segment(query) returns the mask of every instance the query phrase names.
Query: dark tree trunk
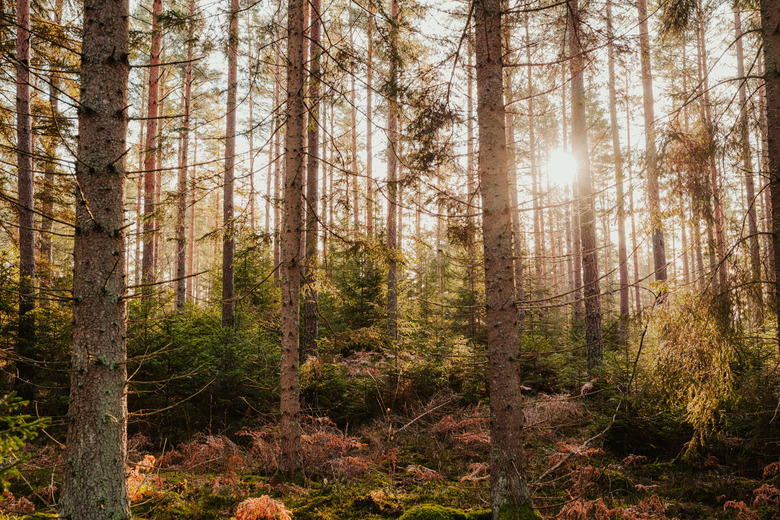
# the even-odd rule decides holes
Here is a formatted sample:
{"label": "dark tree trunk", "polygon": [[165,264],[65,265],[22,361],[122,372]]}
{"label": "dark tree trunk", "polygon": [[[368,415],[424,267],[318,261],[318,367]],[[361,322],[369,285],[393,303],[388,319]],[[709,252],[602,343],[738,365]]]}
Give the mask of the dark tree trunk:
{"label": "dark tree trunk", "polygon": [[776,310],[780,329],[780,261],[780,198],[780,32],[778,28],[780,24],[780,2],[776,0],[761,0],[760,4],[761,12],[762,36],[765,70],[764,74],[766,98],[767,140],[768,161],[772,208],[772,232],[774,240],[773,247],[775,266],[775,292]]}
{"label": "dark tree trunk", "polygon": [[76,163],[77,193],[73,296],[73,338],[68,433],[59,518],[75,520],[127,519],[131,516],[126,478],[126,309],[124,208],[125,186],[125,161],[127,124],[129,29],[129,6],[127,0],[106,1],[84,0],[79,123],[78,159]]}
{"label": "dark tree trunk", "polygon": [[238,30],[239,0],[231,0],[228,42],[228,77],[225,160],[223,218],[224,227],[222,265],[223,284],[222,291],[222,327],[231,328],[235,326],[235,297],[234,274],[235,238],[234,205],[234,179],[236,123],[237,79],[238,44],[239,39]]}
{"label": "dark tree trunk", "polygon": [[388,196],[387,239],[390,252],[388,256],[388,269],[387,312],[388,316],[387,335],[388,342],[392,345],[397,344],[397,263],[396,259],[397,241],[397,196],[398,186],[397,182],[398,104],[398,58],[397,54],[398,44],[398,21],[399,11],[398,0],[391,0],[391,11],[390,46],[391,50],[390,73],[388,91],[388,127],[387,174]]}
{"label": "dark tree trunk", "polygon": [[181,132],[181,153],[178,173],[177,200],[176,245],[176,302],[177,308],[182,308],[186,302],[187,272],[187,245],[185,220],[186,222],[188,169],[191,94],[193,58],[194,48],[194,30],[195,0],[190,0],[189,9],[187,62],[185,71],[183,105],[183,118]]}
{"label": "dark tree trunk", "polygon": [[569,44],[572,57],[570,61],[572,98],[571,105],[572,149],[578,165],[577,185],[578,189],[577,197],[582,253],[583,284],[584,290],[586,357],[588,372],[592,371],[603,362],[598,257],[593,189],[590,168],[585,109],[584,64],[583,49],[581,45],[581,21],[578,0],[569,0]]}
{"label": "dark tree trunk", "polygon": [[17,373],[18,380],[17,389],[22,398],[29,400],[34,397],[34,387],[30,384],[35,372],[35,322],[33,313],[35,306],[35,246],[34,223],[34,200],[32,126],[30,95],[30,0],[17,0],[16,93],[17,169],[19,244],[19,314],[17,352],[18,356]]}
{"label": "dark tree trunk", "polygon": [[320,87],[320,35],[321,29],[320,0],[309,0],[311,9],[310,48],[309,96],[310,102],[309,111],[306,195],[306,223],[305,282],[307,286],[305,291],[304,310],[303,341],[301,347],[301,358],[305,359],[307,354],[316,352],[316,345],[319,335],[319,329],[317,304],[318,300],[316,287],[318,263],[318,245],[319,229],[318,222],[320,145],[319,141]]}

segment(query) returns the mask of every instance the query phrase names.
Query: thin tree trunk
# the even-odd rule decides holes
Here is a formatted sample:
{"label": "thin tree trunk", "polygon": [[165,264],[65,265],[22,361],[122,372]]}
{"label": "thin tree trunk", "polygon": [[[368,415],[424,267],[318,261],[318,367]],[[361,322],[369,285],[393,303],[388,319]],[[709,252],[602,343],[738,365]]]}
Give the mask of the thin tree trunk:
{"label": "thin tree trunk", "polygon": [[398,121],[398,80],[399,66],[397,53],[398,45],[398,23],[399,9],[398,0],[391,0],[390,39],[390,47],[391,51],[388,92],[388,127],[387,176],[388,198],[387,235],[388,247],[390,251],[388,257],[388,270],[387,311],[388,315],[387,336],[388,342],[395,347],[398,338],[397,323],[397,263],[396,259],[397,241],[397,155],[398,137],[397,133]]}
{"label": "thin tree trunk", "polygon": [[581,43],[581,21],[578,0],[569,0],[569,44],[572,57],[570,62],[572,95],[572,149],[578,164],[578,210],[581,230],[583,279],[585,307],[585,331],[587,368],[590,373],[603,362],[598,257],[593,189],[591,177],[585,113],[584,62]]}
{"label": "thin tree trunk", "polygon": [[235,240],[234,203],[234,170],[236,150],[235,144],[236,132],[237,73],[239,31],[238,27],[239,5],[239,0],[231,0],[231,7],[229,23],[228,48],[228,78],[226,131],[223,215],[224,228],[222,266],[222,327],[233,328],[235,324],[235,298],[234,275]]}
{"label": "thin tree trunk", "polygon": [[660,198],[658,176],[658,166],[654,106],[653,81],[651,69],[650,45],[648,27],[647,0],[638,0],[637,4],[639,21],[641,73],[643,92],[643,104],[646,148],[645,159],[647,178],[647,197],[652,240],[655,281],[666,281],[667,275],[664,237],[662,229],[662,215],[660,207]]}
{"label": "thin tree trunk", "polygon": [[374,210],[373,195],[373,87],[373,56],[374,52],[373,35],[374,14],[373,10],[373,6],[370,1],[367,8],[369,17],[367,31],[368,44],[367,57],[366,96],[366,113],[367,123],[366,146],[366,179],[367,187],[366,191],[367,195],[366,205],[367,223],[367,231],[369,236],[373,236],[374,232],[374,223],[373,214]]}
{"label": "thin tree trunk", "polygon": [[152,291],[151,285],[155,280],[155,251],[154,247],[155,237],[155,202],[157,157],[159,153],[158,146],[158,132],[159,84],[161,72],[159,67],[162,44],[162,33],[159,19],[162,15],[162,0],[153,0],[152,23],[152,33],[149,66],[149,83],[147,109],[146,147],[144,165],[144,201],[142,275],[143,293],[149,295]]}
{"label": "thin tree trunk", "polygon": [[21,397],[27,400],[34,398],[35,388],[29,384],[35,373],[35,321],[33,312],[35,308],[35,245],[34,222],[34,189],[32,127],[30,92],[30,0],[17,0],[16,93],[17,170],[19,243],[19,314],[17,352],[20,361],[17,366],[18,390]]}
{"label": "thin tree trunk", "polygon": [[756,197],[753,173],[752,156],[749,137],[749,127],[747,106],[746,85],[743,50],[743,36],[741,24],[740,10],[737,6],[734,10],[736,41],[737,65],[737,73],[740,80],[739,90],[741,151],[745,178],[745,186],[748,218],[749,244],[752,273],[752,285],[749,292],[752,298],[754,309],[754,319],[757,327],[763,327],[763,299],[761,285],[761,265],[759,240],[756,209]]}
{"label": "thin tree trunk", "polygon": [[187,254],[186,228],[185,223],[186,219],[189,145],[192,73],[194,46],[195,0],[190,0],[189,7],[187,61],[184,80],[183,111],[184,109],[181,133],[181,153],[178,177],[178,206],[176,230],[177,245],[176,282],[176,302],[177,308],[182,308],[186,302],[187,271],[186,266]]}
{"label": "thin tree trunk", "polygon": [[[274,141],[274,188],[273,197],[274,219],[274,249],[273,253],[275,266],[281,266],[281,233],[282,229],[280,203],[280,196],[282,171],[281,146],[282,131],[281,122],[281,114],[277,111],[281,110],[281,68],[277,60],[277,65],[275,69],[274,94],[274,107],[276,107],[274,117],[274,126],[275,130]],[[282,267],[274,270],[274,278],[276,283],[280,285]]]}
{"label": "thin tree trunk", "polygon": [[78,158],[76,165],[77,190],[73,294],[74,298],[68,433],[59,517],[82,520],[127,519],[131,515],[126,476],[126,310],[124,210],[125,196],[125,165],[129,62],[129,6],[127,0],[106,1],[84,0],[81,58]]}
{"label": "thin tree trunk", "polygon": [[517,312],[514,297],[514,273],[511,235],[512,231],[510,199],[507,187],[509,180],[506,148],[505,111],[503,97],[501,9],[500,0],[474,0],[476,47],[479,141],[479,171],[482,193],[486,308],[488,328],[487,335],[490,387],[491,429],[490,471],[491,475],[491,504],[493,519],[526,518],[531,508],[531,499],[525,477],[525,459],[523,447],[523,413],[520,404],[520,368],[517,354],[518,346]]}
{"label": "thin tree trunk", "polygon": [[299,308],[300,304],[302,205],[302,186],[304,171],[304,41],[304,0],[288,0],[288,16],[287,85],[285,157],[284,216],[282,251],[282,272],[281,349],[280,468],[287,475],[297,474],[301,469],[301,443],[298,416],[300,411],[299,390]]}
{"label": "thin tree trunk", "polygon": [[307,354],[316,352],[316,345],[319,335],[319,328],[317,306],[318,299],[316,286],[318,263],[318,239],[319,235],[318,222],[320,145],[319,141],[320,73],[320,30],[321,26],[320,9],[320,0],[309,0],[311,11],[309,93],[310,104],[309,109],[306,197],[306,220],[305,281],[307,288],[305,292],[304,307],[303,341],[301,347],[301,356],[304,360]]}
{"label": "thin tree trunk", "polygon": [[[473,56],[474,52],[473,45],[473,36],[470,30],[467,39],[467,47],[468,61],[466,69],[467,81],[467,182],[466,186],[467,236],[466,242],[467,246],[467,280],[469,295],[469,337],[474,338],[477,332],[477,308],[475,244],[476,238],[476,210],[475,201],[476,193],[474,139],[474,111],[473,106],[474,84]],[[416,232],[416,237],[420,240],[420,233],[419,228]]]}
{"label": "thin tree trunk", "polygon": [[622,153],[620,145],[619,130],[617,115],[617,99],[615,80],[615,53],[613,41],[614,35],[612,20],[612,0],[607,0],[606,8],[607,26],[608,57],[609,106],[616,184],[617,208],[619,277],[620,291],[620,323],[619,344],[624,347],[628,345],[629,333],[629,294],[628,267],[625,222],[625,209],[623,183],[624,178]]}

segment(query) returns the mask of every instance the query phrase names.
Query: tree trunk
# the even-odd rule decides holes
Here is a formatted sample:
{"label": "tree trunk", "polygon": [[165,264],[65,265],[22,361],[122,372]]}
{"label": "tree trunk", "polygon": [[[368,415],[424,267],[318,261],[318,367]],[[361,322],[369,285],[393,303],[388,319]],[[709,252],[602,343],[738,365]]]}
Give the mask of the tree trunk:
{"label": "tree trunk", "polygon": [[647,177],[647,198],[651,230],[655,280],[660,281],[666,281],[667,275],[664,237],[662,229],[662,216],[660,206],[660,198],[658,176],[658,165],[654,108],[653,80],[651,69],[650,45],[648,27],[647,0],[638,0],[637,4],[639,21],[641,73],[643,92],[643,103],[646,151],[645,158]]}
{"label": "tree trunk", "polygon": [[373,198],[373,90],[373,56],[374,52],[373,35],[374,14],[373,10],[373,6],[370,1],[367,7],[369,17],[367,31],[368,44],[367,57],[366,96],[366,113],[367,123],[366,146],[366,177],[367,187],[366,191],[367,195],[366,205],[367,223],[367,231],[369,236],[373,236],[374,230],[374,224],[373,213],[374,209]]}
{"label": "tree trunk", "polygon": [[512,230],[506,145],[505,112],[503,97],[501,9],[500,0],[474,0],[476,47],[479,141],[479,171],[482,193],[486,308],[488,328],[487,334],[491,409],[491,505],[494,519],[527,518],[532,505],[524,473],[525,462],[522,433],[524,420],[521,402],[518,344],[517,312],[514,297],[514,274],[511,236]]}
{"label": "tree trunk", "polygon": [[581,21],[578,0],[569,0],[569,41],[571,56],[570,62],[572,98],[571,105],[572,149],[578,165],[577,185],[578,189],[578,208],[582,254],[583,281],[585,306],[585,331],[587,368],[590,373],[603,362],[598,257],[593,189],[590,168],[587,134],[585,106],[584,73],[584,60],[581,42]]}
{"label": "tree trunk", "polygon": [[124,207],[125,187],[125,165],[129,62],[129,6],[127,0],[106,1],[84,0],[79,123],[78,160],[76,164],[77,191],[73,294],[74,298],[69,420],[59,517],[82,520],[127,519],[131,515],[126,478],[126,309]]}
{"label": "tree trunk", "polygon": [[773,247],[775,266],[775,300],[778,323],[780,331],[780,269],[780,216],[780,186],[780,32],[777,28],[780,24],[780,3],[776,0],[761,0],[760,4],[762,21],[762,40],[764,52],[766,105],[768,161],[772,208],[772,232],[774,240]]}
{"label": "tree trunk", "polygon": [[615,80],[615,53],[613,41],[614,35],[612,21],[612,0],[607,0],[606,8],[607,26],[608,54],[609,108],[615,171],[617,204],[618,244],[619,277],[620,291],[620,323],[619,344],[624,347],[628,345],[629,331],[628,322],[629,312],[629,296],[628,267],[625,222],[625,208],[623,184],[624,175],[622,154],[620,146],[619,129],[617,117],[617,98]]}
{"label": "tree trunk", "polygon": [[33,313],[35,306],[35,246],[34,223],[34,179],[32,159],[33,155],[30,91],[30,0],[17,0],[16,94],[17,168],[19,244],[19,315],[17,353],[19,357],[17,368],[18,383],[17,388],[21,397],[27,400],[34,398],[34,386],[29,384],[35,372],[35,322]]}
{"label": "tree trunk", "polygon": [[[277,108],[274,115],[274,186],[273,197],[274,219],[274,266],[279,266],[274,272],[275,283],[280,284],[282,267],[281,266],[281,240],[280,240],[282,228],[280,205],[280,195],[282,171],[281,146],[282,133],[281,128],[281,114],[277,112],[282,108]],[[274,107],[281,107],[281,70],[278,60],[275,68],[274,89]]]}
{"label": "tree trunk", "polygon": [[149,66],[149,81],[147,111],[146,146],[144,164],[144,202],[143,225],[142,276],[143,293],[147,295],[151,294],[155,276],[154,268],[155,262],[154,238],[155,232],[155,211],[156,171],[158,151],[158,113],[159,103],[160,57],[162,45],[162,33],[160,23],[160,18],[162,14],[162,0],[153,0],[152,23],[152,33]]}
{"label": "tree trunk", "polygon": [[320,72],[320,30],[321,26],[320,9],[320,0],[309,0],[311,9],[310,48],[309,97],[310,101],[308,127],[308,152],[307,156],[306,211],[307,218],[306,227],[305,280],[307,287],[305,292],[304,309],[303,342],[301,346],[301,358],[305,360],[307,354],[316,352],[316,345],[319,334],[319,329],[317,305],[318,299],[316,286],[318,263],[318,239],[319,235],[318,222],[320,146],[319,142]]}
{"label": "tree trunk", "polygon": [[739,88],[741,149],[745,182],[745,187],[747,202],[747,207],[750,255],[752,272],[752,282],[749,293],[752,298],[755,324],[759,328],[763,326],[763,302],[761,282],[761,265],[759,241],[756,208],[756,197],[753,173],[752,154],[749,137],[749,127],[747,106],[746,85],[747,80],[745,77],[741,20],[739,8],[734,9],[736,41],[737,65],[737,73],[740,80]]}
{"label": "tree trunk", "polygon": [[304,0],[288,0],[287,100],[286,111],[284,213],[282,252],[281,369],[280,469],[287,475],[297,474],[301,469],[301,443],[298,416],[300,411],[298,366],[299,362],[299,318],[301,270],[302,186],[304,171],[304,39],[303,34]]}
{"label": "tree trunk", "polygon": [[387,175],[388,197],[387,237],[389,251],[388,264],[387,311],[388,315],[387,334],[388,343],[394,346],[397,344],[397,263],[396,259],[397,241],[397,151],[398,137],[397,133],[398,121],[398,79],[399,67],[397,51],[398,47],[398,23],[399,9],[398,0],[391,0],[390,39],[390,47],[391,51],[388,92],[388,128]]}
{"label": "tree trunk", "polygon": [[186,266],[187,254],[186,228],[185,223],[186,219],[189,145],[192,72],[194,46],[195,0],[190,0],[189,8],[188,35],[187,62],[185,71],[183,105],[183,118],[181,132],[181,152],[178,176],[178,199],[176,231],[176,302],[177,308],[182,308],[186,302],[187,271]]}
{"label": "tree trunk", "polygon": [[[466,191],[467,233],[466,244],[467,280],[469,295],[469,337],[474,338],[477,332],[477,310],[476,269],[476,220],[475,216],[477,212],[476,203],[475,157],[474,148],[474,101],[473,40],[473,36],[470,30],[467,39],[467,48],[468,60],[466,69],[467,81],[467,176]],[[420,233],[418,229],[415,236],[420,240]]]}
{"label": "tree trunk", "polygon": [[223,216],[224,227],[222,265],[223,286],[222,291],[222,327],[233,328],[235,324],[235,298],[234,275],[235,237],[234,206],[234,169],[236,149],[235,144],[236,130],[237,71],[239,32],[238,28],[239,0],[231,0],[228,42],[228,81],[226,127],[226,133]]}

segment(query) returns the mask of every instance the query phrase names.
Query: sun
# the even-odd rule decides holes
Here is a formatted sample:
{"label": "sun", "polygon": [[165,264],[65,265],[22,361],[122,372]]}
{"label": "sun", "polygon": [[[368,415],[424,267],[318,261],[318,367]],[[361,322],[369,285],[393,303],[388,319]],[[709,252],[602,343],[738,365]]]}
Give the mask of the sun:
{"label": "sun", "polygon": [[556,186],[568,186],[574,181],[577,171],[577,162],[575,158],[571,153],[558,149],[554,149],[549,151],[549,158],[547,164],[547,173],[551,185]]}

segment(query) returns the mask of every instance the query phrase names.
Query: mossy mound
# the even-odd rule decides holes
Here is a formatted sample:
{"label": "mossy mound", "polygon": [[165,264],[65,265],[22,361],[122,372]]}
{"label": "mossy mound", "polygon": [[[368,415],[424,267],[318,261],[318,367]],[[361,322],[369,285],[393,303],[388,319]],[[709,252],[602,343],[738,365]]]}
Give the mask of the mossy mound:
{"label": "mossy mound", "polygon": [[467,520],[466,514],[460,510],[435,504],[422,504],[412,508],[402,515],[399,520]]}

